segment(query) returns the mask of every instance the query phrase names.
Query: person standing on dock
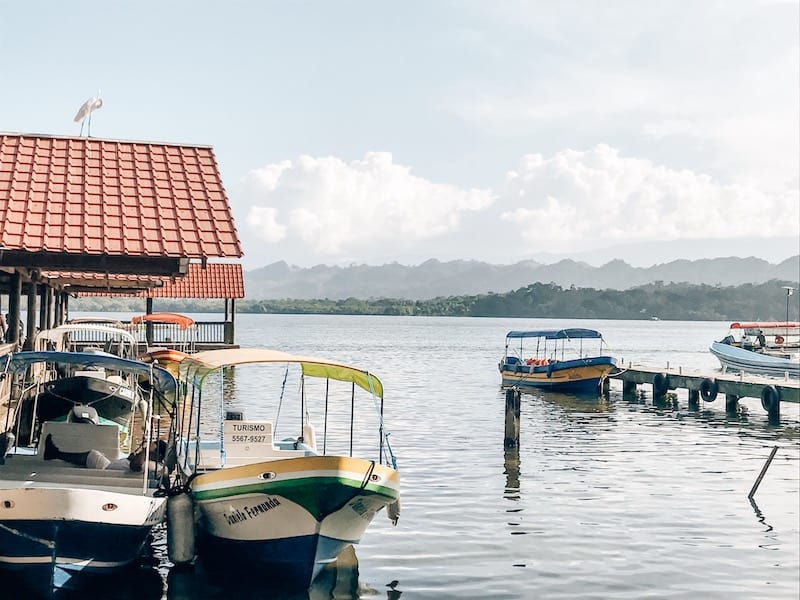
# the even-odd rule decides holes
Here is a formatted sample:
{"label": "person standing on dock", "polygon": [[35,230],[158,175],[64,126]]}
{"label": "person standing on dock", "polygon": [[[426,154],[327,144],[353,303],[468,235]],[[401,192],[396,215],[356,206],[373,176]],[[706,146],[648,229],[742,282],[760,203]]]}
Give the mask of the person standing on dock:
{"label": "person standing on dock", "polygon": [[758,346],[762,349],[766,347],[766,338],[761,329],[758,329],[758,334],[756,339]]}

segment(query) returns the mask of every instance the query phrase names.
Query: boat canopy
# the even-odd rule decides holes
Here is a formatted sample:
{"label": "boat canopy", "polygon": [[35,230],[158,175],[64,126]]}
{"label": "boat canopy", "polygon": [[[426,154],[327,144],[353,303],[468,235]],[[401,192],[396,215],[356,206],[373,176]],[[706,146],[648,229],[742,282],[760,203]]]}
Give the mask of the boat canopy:
{"label": "boat canopy", "polygon": [[179,371],[181,380],[191,380],[196,385],[200,385],[208,374],[221,368],[240,364],[267,363],[285,364],[292,363],[301,365],[303,375],[313,377],[333,379],[340,381],[351,382],[381,398],[383,397],[383,386],[379,379],[369,372],[346,364],[315,357],[299,356],[280,351],[261,348],[241,348],[204,351],[187,356],[180,364]]}
{"label": "boat canopy", "polygon": [[796,328],[800,328],[800,322],[794,321],[786,321],[782,322],[735,322],[730,325],[730,329],[743,329],[747,330],[754,329],[777,329]]}
{"label": "boat canopy", "polygon": [[542,330],[524,331],[509,331],[506,338],[534,338],[557,339],[593,339],[602,338],[601,333],[595,330],[580,328],[569,328],[565,329]]}
{"label": "boat canopy", "polygon": [[151,313],[134,317],[130,320],[132,324],[138,324],[147,322],[179,325],[182,329],[186,329],[194,324],[194,320],[187,316],[175,313],[163,312],[159,313]]}
{"label": "boat canopy", "polygon": [[157,391],[165,394],[175,394],[177,390],[177,382],[171,373],[165,369],[139,361],[123,358],[103,352],[72,352],[50,351],[25,351],[8,355],[5,369],[13,373],[19,373],[25,370],[30,365],[44,362],[51,363],[68,364],[84,368],[95,367],[130,373],[150,378],[151,371]]}
{"label": "boat canopy", "polygon": [[36,342],[47,340],[50,341],[60,341],[66,336],[71,333],[95,333],[123,339],[129,342],[132,346],[136,346],[137,340],[132,334],[125,330],[113,326],[98,324],[83,323],[79,324],[72,323],[41,331],[36,334]]}

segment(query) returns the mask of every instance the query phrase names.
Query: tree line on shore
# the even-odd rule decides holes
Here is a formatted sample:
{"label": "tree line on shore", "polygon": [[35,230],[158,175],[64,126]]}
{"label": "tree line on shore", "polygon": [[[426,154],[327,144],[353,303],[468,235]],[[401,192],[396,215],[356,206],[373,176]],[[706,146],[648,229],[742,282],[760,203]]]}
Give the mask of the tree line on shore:
{"label": "tree line on shore", "polygon": [[[338,300],[322,299],[307,300],[297,299],[238,301],[236,306],[239,313],[372,315],[502,317],[594,319],[729,320],[760,320],[765,321],[800,320],[800,293],[789,294],[786,287],[798,289],[798,282],[773,280],[765,283],[723,287],[717,286],[658,282],[625,290],[564,287],[551,283],[533,283],[510,292],[441,297],[424,300],[385,298],[358,299],[352,298]],[[70,311],[142,312],[143,299],[125,297],[87,297],[73,299],[70,304]],[[157,299],[153,310],[193,313],[223,312],[223,301]]]}

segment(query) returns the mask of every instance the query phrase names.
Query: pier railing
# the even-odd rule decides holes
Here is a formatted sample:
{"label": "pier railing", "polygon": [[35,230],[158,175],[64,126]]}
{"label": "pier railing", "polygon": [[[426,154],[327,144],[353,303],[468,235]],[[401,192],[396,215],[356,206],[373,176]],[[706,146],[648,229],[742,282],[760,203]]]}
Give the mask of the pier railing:
{"label": "pier railing", "polygon": [[[167,323],[142,323],[138,324],[120,323],[121,327],[134,335],[141,347],[154,346],[180,350],[187,352],[191,352],[202,349],[223,348],[236,346],[234,339],[234,324],[229,321],[195,321],[194,325],[182,330],[179,324]],[[74,333],[71,337],[72,342],[81,346],[96,345],[102,346],[108,337],[91,330],[87,330]]]}

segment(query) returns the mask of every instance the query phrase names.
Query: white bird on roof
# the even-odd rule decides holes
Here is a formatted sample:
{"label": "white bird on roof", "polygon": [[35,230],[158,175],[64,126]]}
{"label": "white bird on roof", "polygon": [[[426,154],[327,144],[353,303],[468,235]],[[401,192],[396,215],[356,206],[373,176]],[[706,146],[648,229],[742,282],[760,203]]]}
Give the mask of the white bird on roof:
{"label": "white bird on roof", "polygon": [[100,92],[98,89],[98,95],[87,100],[80,108],[74,118],[74,122],[81,122],[81,130],[80,135],[82,135],[83,125],[88,116],[87,136],[90,136],[91,114],[94,110],[100,109],[103,105],[103,101],[100,96]]}

